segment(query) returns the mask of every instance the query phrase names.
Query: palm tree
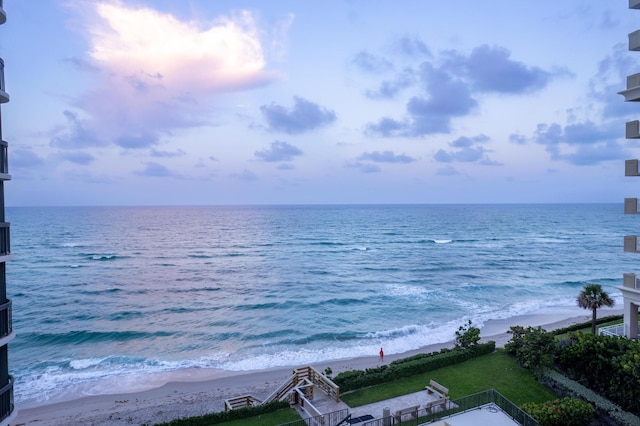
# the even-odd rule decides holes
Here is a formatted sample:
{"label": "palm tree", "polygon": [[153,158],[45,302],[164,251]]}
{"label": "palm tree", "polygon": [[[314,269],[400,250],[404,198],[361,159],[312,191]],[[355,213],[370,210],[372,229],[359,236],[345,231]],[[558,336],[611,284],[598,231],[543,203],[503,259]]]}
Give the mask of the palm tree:
{"label": "palm tree", "polygon": [[586,284],[576,300],[579,306],[585,309],[591,309],[593,314],[592,317],[592,334],[595,334],[596,330],[596,313],[597,309],[606,306],[610,307],[614,305],[614,301],[609,296],[602,288],[600,284]]}

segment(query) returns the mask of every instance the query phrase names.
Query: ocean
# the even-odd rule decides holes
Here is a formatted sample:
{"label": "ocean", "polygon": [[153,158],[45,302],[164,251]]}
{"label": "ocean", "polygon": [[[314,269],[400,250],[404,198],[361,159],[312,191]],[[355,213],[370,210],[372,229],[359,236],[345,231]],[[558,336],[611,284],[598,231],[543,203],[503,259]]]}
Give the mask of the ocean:
{"label": "ocean", "polygon": [[633,272],[638,258],[623,251],[623,235],[638,233],[637,217],[622,215],[622,204],[532,205],[383,205],[148,207],[77,207],[7,208],[14,259],[7,264],[8,295],[13,301],[13,326],[17,336],[9,345],[10,372],[15,376],[15,399],[18,404],[41,404],[75,396],[138,390],[151,377],[186,369],[218,369],[238,371],[303,365],[341,358],[376,355],[381,345],[389,355],[453,339],[455,331],[469,319],[478,327],[490,319],[503,319],[553,306],[576,306],[576,297],[585,283],[599,282],[621,306],[620,286],[623,272]]}

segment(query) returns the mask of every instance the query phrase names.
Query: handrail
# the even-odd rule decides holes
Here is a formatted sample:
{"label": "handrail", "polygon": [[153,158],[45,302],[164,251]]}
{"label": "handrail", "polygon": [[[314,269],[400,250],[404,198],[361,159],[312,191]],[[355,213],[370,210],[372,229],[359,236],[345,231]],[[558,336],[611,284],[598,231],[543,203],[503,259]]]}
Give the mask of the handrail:
{"label": "handrail", "polygon": [[298,377],[295,373],[278,388],[264,400],[264,403],[270,402],[272,401],[279,400],[287,394],[291,390],[297,385]]}

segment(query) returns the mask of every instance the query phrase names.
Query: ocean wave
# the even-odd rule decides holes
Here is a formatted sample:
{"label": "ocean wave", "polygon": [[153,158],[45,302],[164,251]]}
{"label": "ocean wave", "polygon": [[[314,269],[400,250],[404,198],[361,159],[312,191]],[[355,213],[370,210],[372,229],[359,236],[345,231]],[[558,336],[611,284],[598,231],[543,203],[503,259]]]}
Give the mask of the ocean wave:
{"label": "ocean wave", "polygon": [[128,256],[120,256],[113,254],[84,254],[85,259],[89,260],[104,261],[111,261],[128,258],[126,257]]}
{"label": "ocean wave", "polygon": [[81,330],[79,331],[71,331],[63,333],[50,333],[24,332],[20,333],[20,338],[27,347],[31,342],[35,345],[44,345],[73,344],[105,342],[124,342],[136,339],[149,339],[151,338],[173,336],[171,332],[161,332],[117,331],[102,332],[94,331]]}
{"label": "ocean wave", "polygon": [[54,362],[42,362],[29,368],[16,372],[16,383],[14,389],[14,398],[17,403],[35,404],[48,403],[85,396],[115,393],[125,393],[142,391],[158,387],[169,381],[167,373],[189,369],[217,368],[229,357],[229,353],[220,352],[210,355],[188,360],[164,360],[153,358],[122,356],[110,356],[99,358],[70,359]]}

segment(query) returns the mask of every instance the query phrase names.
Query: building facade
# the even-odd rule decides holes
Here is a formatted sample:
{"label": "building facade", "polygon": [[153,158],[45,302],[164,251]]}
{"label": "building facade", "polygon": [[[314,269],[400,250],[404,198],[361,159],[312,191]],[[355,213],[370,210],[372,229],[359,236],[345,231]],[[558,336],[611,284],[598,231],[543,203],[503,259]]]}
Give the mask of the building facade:
{"label": "building facade", "polygon": [[[617,288],[622,292],[624,303],[624,326],[616,330],[605,331],[606,334],[623,335],[629,338],[638,339],[638,309],[640,305],[640,278],[634,273],[624,273],[623,278],[623,285]],[[626,89],[618,93],[624,96],[625,101],[636,102],[640,101],[640,72],[627,77]],[[640,120],[636,120],[625,123],[625,138],[630,139],[640,139]],[[638,159],[625,160],[625,177],[636,177],[640,176],[639,164]],[[624,252],[638,253],[638,235],[626,235],[624,239]],[[624,198],[624,215],[638,215],[638,198]],[[640,51],[640,30],[630,33],[628,37],[629,51]],[[640,9],[640,0],[629,0],[629,9]]]}
{"label": "building facade", "polygon": [[[6,262],[11,258],[10,243],[10,227],[5,218],[4,185],[10,178],[8,167],[8,144],[2,137],[2,116],[0,108],[0,426],[10,425],[15,418],[16,414],[13,398],[13,377],[9,374],[8,361],[8,344],[14,337],[12,325],[12,302],[7,298],[6,283]],[[9,97],[5,89],[4,68],[4,61],[0,57],[0,105],[9,102]],[[3,1],[0,0],[0,25],[6,23],[6,14],[3,7]]]}

